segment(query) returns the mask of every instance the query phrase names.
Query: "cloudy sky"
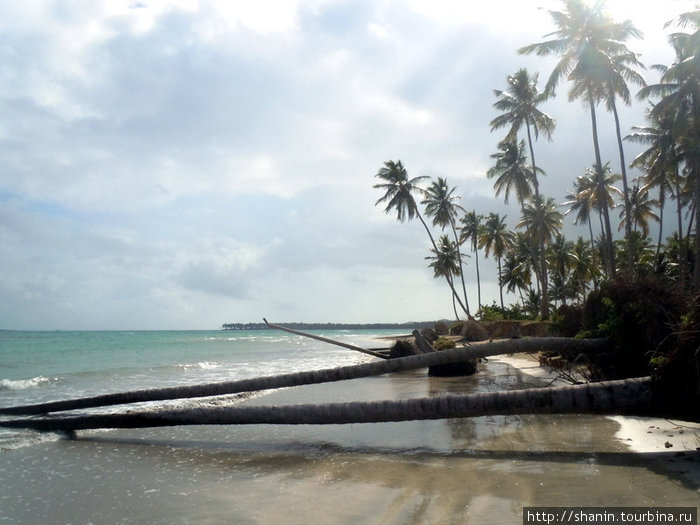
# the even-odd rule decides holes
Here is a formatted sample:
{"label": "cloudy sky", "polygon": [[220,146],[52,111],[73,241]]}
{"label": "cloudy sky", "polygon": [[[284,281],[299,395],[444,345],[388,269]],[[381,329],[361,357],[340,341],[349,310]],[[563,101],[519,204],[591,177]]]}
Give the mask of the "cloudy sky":
{"label": "cloudy sky", "polygon": [[[551,71],[551,60],[516,55],[516,48],[543,39],[553,28],[546,10],[561,6],[548,0],[498,0],[480,3],[451,0],[272,0],[244,1],[184,0],[49,0],[30,2],[3,2],[0,20],[0,329],[209,329],[226,322],[258,321],[264,316],[277,321],[384,322],[434,319],[453,316],[448,288],[427,270],[428,240],[418,221],[401,224],[378,208],[374,176],[385,160],[402,160],[411,175],[443,176],[459,190],[464,208],[507,213],[510,226],[517,222],[517,209],[496,199],[485,175],[502,132],[489,133],[494,89],[505,88],[505,78],[521,67],[540,72],[542,85]],[[573,179],[593,162],[588,115],[580,102],[567,103],[565,86],[545,108],[559,123],[552,142],[537,143],[538,162],[547,172],[541,191],[561,202]],[[694,6],[693,0],[608,0],[608,8],[617,19],[631,18],[646,38],[628,43],[646,64],[671,62],[663,23]],[[604,160],[617,161],[611,117],[600,115]],[[494,263],[484,262],[484,301],[497,299]],[[623,130],[643,122],[644,102],[621,112]],[[472,261],[466,270],[472,306],[477,302]]]}

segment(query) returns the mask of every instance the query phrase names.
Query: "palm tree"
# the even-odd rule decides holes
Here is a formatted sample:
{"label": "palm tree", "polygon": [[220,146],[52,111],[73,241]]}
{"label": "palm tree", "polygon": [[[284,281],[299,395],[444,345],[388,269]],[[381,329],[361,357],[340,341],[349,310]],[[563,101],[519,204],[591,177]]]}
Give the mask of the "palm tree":
{"label": "palm tree", "polygon": [[625,140],[650,146],[634,159],[631,166],[642,169],[645,173],[643,177],[644,189],[658,188],[659,218],[659,234],[656,253],[658,259],[662,242],[663,228],[663,214],[666,197],[675,188],[677,204],[678,233],[682,241],[682,200],[680,196],[680,188],[679,165],[681,158],[677,151],[673,130],[673,120],[669,113],[654,113],[647,111],[647,126],[633,126],[634,132],[626,136]]}
{"label": "palm tree", "polygon": [[515,250],[509,250],[506,255],[503,264],[502,273],[500,277],[500,285],[505,286],[507,291],[511,293],[518,292],[520,296],[521,302],[524,306],[525,301],[523,295],[523,291],[528,289],[531,283],[530,274],[526,265],[519,258]]}
{"label": "palm tree", "polygon": [[650,199],[648,190],[641,188],[636,184],[630,193],[630,215],[627,215],[627,210],[623,210],[620,214],[621,220],[620,229],[624,226],[631,225],[631,233],[636,233],[640,228],[642,237],[646,239],[649,234],[649,220],[660,221],[659,216],[653,212],[653,207],[659,203],[654,199]]}
{"label": "palm tree", "polygon": [[[642,36],[640,32],[628,21],[617,23],[602,12],[602,2],[599,1],[590,6],[582,0],[563,0],[564,11],[549,11],[552,19],[558,30],[550,34],[551,40],[526,46],[518,50],[522,54],[536,54],[540,56],[557,55],[561,58],[550,75],[545,91],[551,93],[561,79],[572,81],[573,86],[569,93],[569,100],[583,98],[588,104],[590,112],[595,158],[595,168],[603,178],[603,166],[599,145],[595,107],[599,101],[605,100],[609,102],[620,87],[617,77],[624,78],[622,71],[618,70],[616,76],[612,74],[612,65],[614,57],[628,56],[629,50],[622,43],[630,37]],[[609,219],[606,215],[606,225],[609,236],[606,244],[608,273],[613,276],[615,272],[611,231],[609,227]],[[620,65],[625,65],[627,61],[619,59]]]}
{"label": "palm tree", "polygon": [[[527,204],[523,206],[522,217],[516,228],[525,228],[526,236],[535,241],[541,241],[543,246],[550,241],[561,229],[563,219],[563,215],[558,210],[554,199],[550,198],[544,201],[542,195],[534,200],[533,204]],[[547,268],[546,263],[540,266],[540,281],[542,293],[542,303],[541,312],[543,319],[547,318],[549,305]],[[544,260],[544,253],[539,257]]]}
{"label": "palm tree", "polygon": [[[0,421],[0,427],[69,432],[80,430],[104,428],[136,428],[196,425],[289,424],[345,424],[390,422],[526,414],[579,414],[626,415],[685,418],[692,413],[692,403],[678,395],[667,394],[658,383],[647,377],[613,381],[603,381],[566,386],[529,388],[516,390],[466,394],[435,396],[394,401],[386,400],[364,402],[257,406],[225,406],[202,408],[182,408],[136,411],[121,413],[19,419]],[[445,350],[411,357],[443,358]],[[520,345],[526,340],[517,340]]]}
{"label": "palm tree", "polygon": [[[394,359],[373,361],[361,364],[327,369],[297,372],[277,375],[214,383],[160,388],[114,393],[82,398],[48,402],[30,405],[7,407],[0,408],[0,415],[36,415],[54,412],[143,402],[216,396],[354,379],[431,366],[466,361],[496,355],[522,352],[529,353],[544,350],[572,350],[589,351],[600,347],[605,344],[603,340],[589,339],[572,340],[565,338],[529,338],[516,341],[503,341],[477,347],[464,347]],[[0,426],[11,426],[10,421],[0,421]],[[22,428],[33,428],[19,424],[15,426]],[[65,430],[70,427],[58,427]]]}
{"label": "palm tree", "polygon": [[[616,103],[616,99],[618,95],[627,106],[631,105],[631,97],[627,82],[631,82],[640,86],[645,86],[646,84],[642,76],[630,66],[644,68],[633,52],[626,52],[610,58],[608,73],[606,95],[605,99],[607,108],[613,113],[615,125],[623,187],[624,203],[627,216],[631,214],[631,205],[624,151],[620,127],[620,123]],[[626,229],[626,236],[632,231],[627,224]]]}
{"label": "palm tree", "polygon": [[479,248],[485,249],[485,254],[487,257],[492,253],[496,257],[498,264],[499,287],[501,308],[504,308],[503,291],[500,277],[502,274],[502,259],[513,242],[514,236],[513,232],[507,229],[505,222],[505,216],[502,217],[496,213],[491,212],[487,218],[483,227],[479,235]]}
{"label": "palm tree", "polygon": [[[453,284],[455,276],[461,275],[461,271],[459,251],[459,245],[455,242],[451,241],[447,235],[442,235],[439,239],[437,244],[439,249],[430,251],[434,254],[425,258],[432,261],[428,266],[434,270],[434,278],[445,277],[449,283]],[[454,295],[452,300],[456,318],[459,319],[455,303]]]}
{"label": "palm tree", "polygon": [[535,196],[539,195],[539,189],[532,137],[534,131],[535,140],[539,137],[540,129],[550,141],[556,122],[550,116],[539,110],[538,106],[549,98],[550,94],[540,93],[537,87],[538,74],[534,74],[532,78],[526,68],[521,68],[514,75],[507,77],[508,91],[493,90],[498,100],[492,105],[503,113],[491,121],[491,131],[504,127],[511,126],[503,142],[516,142],[518,130],[525,124],[532,168],[534,190]]}
{"label": "palm tree", "polygon": [[[700,129],[700,9],[680,15],[678,20],[679,26],[695,29],[692,33],[673,33],[668,37],[676,53],[676,62],[669,67],[655,66],[662,74],[659,83],[642,88],[638,94],[641,99],[656,96],[662,97],[651,109],[652,115],[668,114],[672,116],[673,122],[674,138],[678,145],[679,152],[686,163],[686,167],[694,183],[694,200],[696,204],[700,201],[700,148],[697,144]],[[700,257],[696,257],[693,282],[695,290],[700,289]],[[700,233],[700,213],[695,213],[695,231]],[[695,251],[700,254],[700,235],[695,235]]]}
{"label": "palm tree", "polygon": [[[387,202],[385,213],[389,213],[395,209],[397,213],[397,219],[403,223],[406,219],[411,220],[416,217],[420,220],[428,235],[434,251],[438,253],[438,248],[428,226],[420,213],[413,192],[424,192],[417,184],[428,177],[422,176],[409,179],[407,171],[400,160],[396,162],[388,160],[375,176],[384,182],[373,185],[374,188],[385,190],[384,196],[377,200],[375,204]],[[448,284],[464,312],[469,316],[468,309],[461,300],[452,283],[448,279]]]}
{"label": "palm tree", "polygon": [[477,280],[478,299],[477,312],[481,307],[481,294],[480,275],[478,251],[479,232],[483,218],[483,215],[477,215],[474,209],[473,211],[467,213],[461,218],[460,244],[467,242],[471,242],[471,249],[475,256],[475,261]]}
{"label": "palm tree", "polygon": [[582,237],[578,237],[576,243],[574,243],[571,253],[572,257],[571,278],[572,284],[577,293],[580,302],[584,302],[589,282],[595,281],[599,274],[598,267],[595,261],[592,243],[585,242]]}
{"label": "palm tree", "polygon": [[[591,168],[587,168],[584,176],[577,178],[575,185],[577,191],[577,199],[589,202],[591,207],[599,212],[599,217],[601,225],[602,239],[601,248],[603,259],[615,255],[612,246],[612,235],[609,217],[609,209],[615,207],[614,195],[621,195],[620,190],[614,185],[621,177],[611,173],[608,162],[600,172],[595,165]],[[606,270],[615,264],[604,261]]]}
{"label": "palm tree", "polygon": [[497,198],[503,191],[504,195],[504,202],[507,203],[511,193],[515,193],[518,203],[522,206],[524,202],[532,196],[533,185],[536,186],[535,177],[531,168],[527,163],[524,152],[525,142],[521,140],[519,144],[514,141],[504,141],[498,144],[499,152],[491,155],[496,161],[494,166],[486,172],[489,179],[496,177],[494,185]]}
{"label": "palm tree", "polygon": [[[453,233],[455,245],[459,245],[459,241],[456,224],[456,218],[459,213],[465,213],[464,209],[455,202],[461,197],[455,195],[456,187],[449,188],[446,179],[438,177],[437,181],[433,181],[425,191],[422,203],[425,207],[426,215],[433,218],[433,226],[439,226],[444,230],[445,227],[450,226]],[[459,271],[453,275],[460,275],[464,297],[464,303],[467,309],[467,316],[471,318],[463,270],[463,264],[461,252],[457,248],[456,253]]]}
{"label": "palm tree", "polygon": [[565,196],[567,200],[563,205],[568,207],[565,216],[572,212],[576,213],[574,221],[574,225],[583,224],[588,224],[591,245],[594,241],[594,237],[592,228],[591,213],[596,206],[597,201],[596,197],[597,193],[595,190],[596,184],[594,179],[589,176],[578,176],[574,183],[574,189]]}

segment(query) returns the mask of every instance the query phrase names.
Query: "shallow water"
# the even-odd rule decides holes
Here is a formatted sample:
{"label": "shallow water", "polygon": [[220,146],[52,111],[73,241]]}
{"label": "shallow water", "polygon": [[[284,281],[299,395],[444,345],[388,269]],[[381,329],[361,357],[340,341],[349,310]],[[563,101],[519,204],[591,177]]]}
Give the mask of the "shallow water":
{"label": "shallow water", "polygon": [[[535,505],[626,506],[696,506],[700,500],[699,488],[682,475],[684,466],[697,469],[700,459],[697,454],[632,454],[614,435],[618,424],[605,417],[567,415],[563,416],[500,416],[436,421],[318,426],[300,425],[202,426],[79,433],[77,440],[53,440],[1,452],[0,523],[35,523],[345,523],[420,524],[429,523],[522,523],[522,507]],[[250,405],[404,398],[521,387],[537,382],[504,364],[489,360],[477,375],[467,378],[432,378],[423,370],[323,385],[312,385],[280,390],[245,401]]]}

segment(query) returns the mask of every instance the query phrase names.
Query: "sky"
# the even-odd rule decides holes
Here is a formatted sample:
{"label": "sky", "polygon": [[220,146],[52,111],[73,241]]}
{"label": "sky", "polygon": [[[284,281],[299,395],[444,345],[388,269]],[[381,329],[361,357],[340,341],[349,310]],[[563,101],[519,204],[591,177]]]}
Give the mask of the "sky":
{"label": "sky", "polygon": [[[499,0],[478,3],[444,0],[288,0],[227,1],[199,0],[39,0],[31,2],[2,2],[0,21],[0,329],[215,329],[226,322],[259,322],[263,316],[278,322],[397,322],[453,318],[449,287],[428,269],[429,241],[419,221],[400,223],[377,205],[376,174],[386,160],[402,160],[411,176],[443,177],[458,190],[464,209],[505,214],[511,228],[519,221],[517,205],[504,205],[485,176],[504,131],[490,132],[489,122],[495,117],[493,89],[505,89],[506,77],[522,66],[538,73],[543,87],[555,62],[551,59],[517,55],[517,48],[541,40],[554,29],[547,11],[562,6],[555,0]],[[542,108],[558,121],[552,142],[541,139],[535,144],[538,163],[547,173],[540,184],[542,193],[562,202],[574,179],[593,163],[589,116],[580,101],[569,102],[564,85]],[[630,18],[645,36],[627,43],[645,65],[673,61],[664,23],[695,6],[693,0],[607,0],[608,11],[618,20]],[[599,120],[603,159],[618,162],[612,118],[601,109]],[[498,299],[495,263],[481,254],[483,303]],[[623,133],[644,122],[645,101],[620,110]],[[476,309],[476,284],[473,257],[465,269],[470,305]],[[640,149],[628,143],[625,154],[631,160]],[[659,79],[651,68],[643,73],[650,83]],[[579,235],[567,218],[566,235]]]}

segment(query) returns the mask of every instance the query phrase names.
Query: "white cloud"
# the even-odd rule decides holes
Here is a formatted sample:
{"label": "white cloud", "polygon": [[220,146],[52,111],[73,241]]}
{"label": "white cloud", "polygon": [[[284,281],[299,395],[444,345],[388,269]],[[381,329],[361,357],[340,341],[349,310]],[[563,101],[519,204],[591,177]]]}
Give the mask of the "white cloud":
{"label": "white cloud", "polygon": [[[517,47],[542,38],[551,29],[547,14],[536,7],[553,5],[506,0],[476,5],[445,1],[348,2],[325,0],[230,2],[183,0],[64,2],[46,1],[7,4],[0,25],[4,40],[0,48],[0,250],[2,257],[0,317],[3,327],[100,328],[214,327],[223,321],[254,320],[272,310],[276,319],[377,321],[450,316],[449,293],[426,269],[427,239],[419,223],[400,224],[373,205],[379,197],[372,178],[385,160],[402,158],[412,175],[442,176],[458,186],[467,209],[500,210],[514,224],[518,209],[501,205],[484,176],[500,136],[489,133],[488,122],[494,117],[492,89],[503,88],[506,76],[525,64],[545,81],[552,63],[516,54]],[[559,123],[552,145],[540,140],[536,149],[548,176],[542,183],[545,193],[559,198],[591,159],[586,111],[561,97],[546,106]],[[660,25],[692,2],[636,2],[634,9],[621,10],[622,0],[609,0],[610,8],[634,18],[648,35],[638,48],[658,61],[669,54]],[[600,115],[605,157],[615,160],[610,123]],[[621,112],[624,126],[640,123],[643,104]],[[493,274],[493,262],[484,260],[484,275]],[[497,290],[490,285],[488,303]]]}

